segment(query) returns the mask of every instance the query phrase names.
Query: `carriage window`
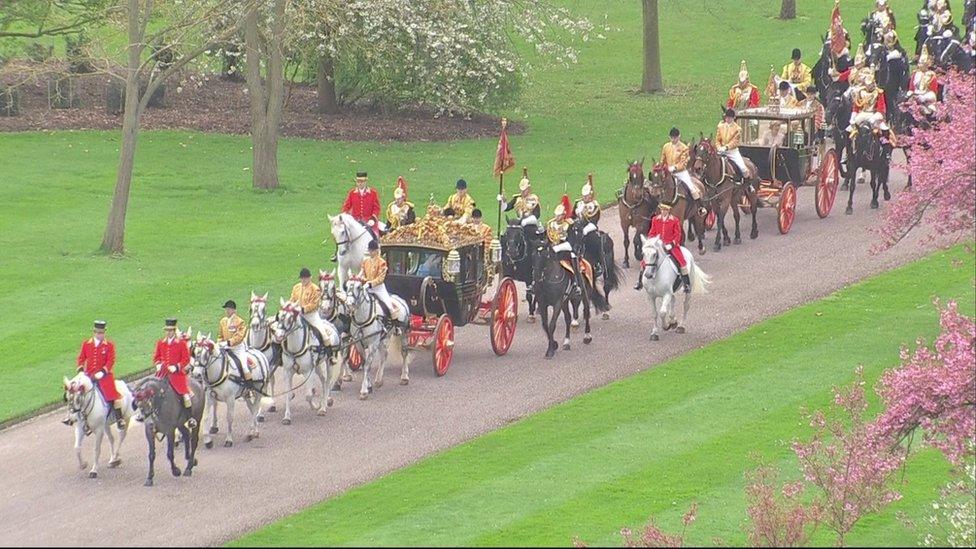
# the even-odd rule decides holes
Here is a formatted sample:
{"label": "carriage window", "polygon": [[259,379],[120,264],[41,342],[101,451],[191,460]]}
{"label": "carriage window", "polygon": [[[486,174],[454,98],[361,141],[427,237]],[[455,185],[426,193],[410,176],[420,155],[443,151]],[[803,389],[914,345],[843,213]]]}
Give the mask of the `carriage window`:
{"label": "carriage window", "polygon": [[789,134],[787,124],[778,120],[766,120],[744,119],[739,122],[743,128],[743,144],[753,146],[772,147],[774,144],[780,147],[784,147],[788,145],[787,139]]}
{"label": "carriage window", "polygon": [[385,252],[390,274],[416,276],[423,277],[427,276],[440,277],[443,254],[437,251],[392,249]]}
{"label": "carriage window", "polygon": [[442,278],[442,271],[443,253],[436,251],[423,251],[419,253],[420,257],[420,261],[414,272],[409,273],[419,277],[425,277],[430,276],[436,278]]}
{"label": "carriage window", "polygon": [[392,250],[386,250],[385,254],[388,266],[388,272],[391,274],[396,274],[400,275],[407,274],[411,271],[416,269],[417,259],[417,253],[400,249],[394,249]]}

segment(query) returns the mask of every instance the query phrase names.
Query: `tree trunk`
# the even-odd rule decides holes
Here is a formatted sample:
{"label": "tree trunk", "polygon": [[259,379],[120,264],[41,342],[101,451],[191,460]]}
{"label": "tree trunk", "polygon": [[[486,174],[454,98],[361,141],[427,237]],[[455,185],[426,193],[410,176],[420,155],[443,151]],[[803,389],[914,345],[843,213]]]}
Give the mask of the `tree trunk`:
{"label": "tree trunk", "polygon": [[781,11],[779,17],[780,19],[785,20],[794,19],[796,16],[796,0],[782,0]]}
{"label": "tree trunk", "polygon": [[318,110],[320,114],[337,114],[339,111],[334,76],[334,67],[332,59],[330,55],[327,54],[320,57],[317,69],[317,88]]}
{"label": "tree trunk", "polygon": [[[276,0],[270,40],[262,43],[258,30],[259,16],[256,9],[249,13],[245,20],[245,75],[249,92],[251,109],[252,159],[252,187],[260,189],[274,189],[278,187],[277,153],[278,135],[284,101],[284,58],[280,45],[284,36],[285,24],[285,5],[288,0]],[[266,78],[262,80],[261,70],[262,60],[266,56]]]}
{"label": "tree trunk", "polygon": [[659,31],[658,0],[642,0],[643,6],[643,75],[641,91],[645,93],[659,92],[663,89],[660,54]]}

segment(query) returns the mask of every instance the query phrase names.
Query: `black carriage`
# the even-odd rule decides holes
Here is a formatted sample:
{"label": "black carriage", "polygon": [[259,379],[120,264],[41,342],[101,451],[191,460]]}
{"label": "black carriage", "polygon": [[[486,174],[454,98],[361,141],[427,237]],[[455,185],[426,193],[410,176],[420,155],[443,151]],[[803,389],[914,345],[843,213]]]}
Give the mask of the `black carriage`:
{"label": "black carriage", "polygon": [[[781,234],[786,234],[791,228],[795,215],[798,187],[804,185],[815,185],[815,205],[818,216],[823,219],[829,215],[837,193],[840,176],[838,156],[834,146],[825,142],[818,142],[814,111],[807,109],[791,109],[769,106],[741,110],[736,114],[741,130],[740,154],[755,164],[759,173],[760,185],[758,192],[761,207],[777,207],[778,215],[778,227]],[[819,166],[815,161],[816,157],[820,159]]]}

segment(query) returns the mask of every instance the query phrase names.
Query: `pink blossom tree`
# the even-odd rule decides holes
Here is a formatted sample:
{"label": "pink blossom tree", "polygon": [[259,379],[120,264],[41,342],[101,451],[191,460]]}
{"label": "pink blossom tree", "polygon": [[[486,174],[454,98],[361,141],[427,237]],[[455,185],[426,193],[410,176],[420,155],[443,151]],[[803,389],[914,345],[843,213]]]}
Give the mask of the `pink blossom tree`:
{"label": "pink blossom tree", "polygon": [[878,392],[884,403],[884,410],[876,421],[877,436],[900,442],[921,428],[926,441],[943,452],[950,461],[958,466],[973,450],[973,442],[976,431],[976,325],[973,318],[960,314],[956,302],[949,302],[940,315],[941,333],[930,348],[920,339],[917,348],[913,353],[906,348],[901,349],[901,366],[885,372],[880,381]]}
{"label": "pink blossom tree", "polygon": [[746,495],[748,504],[747,511],[749,523],[746,529],[750,545],[758,547],[800,547],[806,545],[820,518],[820,511],[817,505],[805,505],[802,500],[805,488],[804,481],[788,483],[777,489],[779,470],[772,465],[762,465],[747,475]]}
{"label": "pink blossom tree", "polygon": [[820,410],[810,415],[810,422],[815,432],[809,442],[794,441],[792,447],[798,458],[805,480],[821,490],[814,502],[821,511],[820,522],[835,533],[837,546],[842,546],[848,533],[863,516],[878,511],[901,496],[889,487],[891,476],[904,461],[905,453],[900,447],[891,445],[888,440],[879,440],[872,422],[865,417],[868,405],[865,395],[865,385],[862,368],[856,369],[856,379],[850,387],[842,389],[834,388],[834,402],[829,414]]}
{"label": "pink blossom tree", "polygon": [[[883,250],[896,244],[922,222],[932,227],[935,235],[957,235],[972,234],[976,221],[976,129],[973,122],[976,117],[976,75],[953,71],[943,76],[944,96],[931,123],[915,128],[910,137],[904,138],[910,149],[909,169],[912,186],[897,194],[893,202],[882,215],[879,231],[882,239],[878,249]],[[912,115],[920,121],[925,117],[916,105],[910,108]]]}

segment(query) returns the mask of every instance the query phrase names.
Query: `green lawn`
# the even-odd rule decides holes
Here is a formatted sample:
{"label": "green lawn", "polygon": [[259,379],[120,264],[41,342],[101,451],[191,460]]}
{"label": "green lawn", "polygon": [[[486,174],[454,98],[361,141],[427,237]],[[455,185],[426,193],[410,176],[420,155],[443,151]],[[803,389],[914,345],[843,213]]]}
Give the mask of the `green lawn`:
{"label": "green lawn", "polygon": [[[99,244],[113,190],[118,138],[117,132],[0,133],[0,204],[0,290],[3,306],[0,321],[0,383],[7,397],[0,399],[0,421],[22,415],[59,399],[59,376],[73,371],[73,357],[95,318],[106,319],[119,350],[118,372],[131,373],[145,368],[164,317],[177,316],[184,325],[214,329],[225,299],[246,302],[250,289],[285,294],[301,266],[322,267],[331,251],[320,244],[325,235],[325,213],[336,211],[354,172],[366,168],[389,200],[396,175],[405,174],[414,200],[423,204],[431,191],[443,201],[459,176],[467,179],[479,204],[494,204],[495,184],[489,175],[496,143],[491,139],[444,143],[356,143],[283,140],[280,156],[282,188],[271,195],[250,190],[248,139],[183,132],[148,132],[140,139],[127,223],[127,259],[115,260],[93,254]],[[632,0],[592,2],[558,1],[614,29],[605,39],[583,43],[579,64],[568,68],[533,58],[532,79],[518,105],[504,114],[528,124],[528,135],[512,137],[518,166],[527,166],[548,211],[566,187],[574,197],[589,171],[594,172],[598,198],[606,201],[623,178],[626,159],[657,156],[669,128],[675,123],[687,132],[711,131],[743,57],[748,59],[755,82],[763,85],[771,63],[781,67],[795,45],[814,57],[833,2],[827,0],[801,2],[799,20],[777,21],[779,0],[710,0],[706,2],[662,2],[662,41],[666,94],[650,97],[634,93],[640,79],[640,4]],[[868,12],[872,0],[844,1],[849,22]],[[894,8],[906,18],[917,7],[913,1],[897,0]]]}
{"label": "green lawn", "polygon": [[[899,345],[938,333],[938,319],[931,296],[957,297],[966,314],[974,314],[973,255],[958,247],[876,277],[766,321],[732,337],[687,354],[658,367],[591,392],[350,491],[255,532],[231,544],[240,546],[507,545],[569,545],[575,535],[592,544],[620,545],[619,528],[638,526],[651,514],[669,531],[680,530],[680,517],[693,501],[700,504],[698,519],[690,531],[691,544],[712,544],[715,537],[736,545],[745,545],[745,508],[743,472],[753,467],[752,453],[781,466],[790,477],[799,476],[788,442],[809,432],[800,408],[819,409],[831,401],[830,386],[850,382],[855,365],[863,365],[869,382],[898,361]],[[916,453],[907,466],[902,499],[882,514],[863,521],[847,541],[851,545],[917,545],[918,535],[896,520],[898,510],[917,520],[925,517],[949,469],[940,454],[930,450]],[[818,535],[818,544],[833,543],[827,535]]]}

